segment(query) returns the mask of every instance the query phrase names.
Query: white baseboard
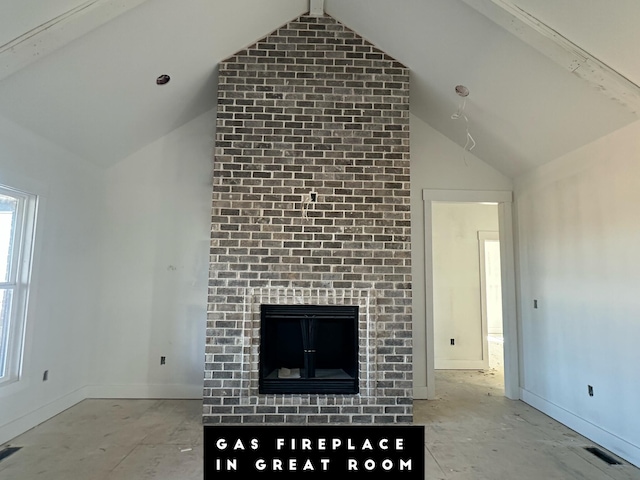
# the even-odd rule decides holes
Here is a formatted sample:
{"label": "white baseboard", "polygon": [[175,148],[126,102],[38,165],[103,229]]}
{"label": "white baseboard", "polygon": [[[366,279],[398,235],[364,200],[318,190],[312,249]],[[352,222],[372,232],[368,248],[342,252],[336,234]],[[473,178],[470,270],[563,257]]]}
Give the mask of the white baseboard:
{"label": "white baseboard", "polygon": [[0,445],[7,442],[87,398],[115,398],[138,399],[203,399],[203,387],[198,385],[171,384],[167,385],[157,384],[155,385],[92,385],[80,388],[33,411],[0,427]]}
{"label": "white baseboard", "polygon": [[441,360],[435,359],[435,370],[455,370],[459,369],[464,370],[482,370],[488,368],[488,361],[480,360]]}
{"label": "white baseboard", "polygon": [[593,424],[570,412],[524,389],[521,389],[521,400],[551,417],[589,439],[595,443],[624,459],[635,466],[640,467],[640,447],[629,442],[609,432],[598,426]]}
{"label": "white baseboard", "polygon": [[85,399],[85,389],[82,387],[39,408],[21,417],[1,426],[0,427],[0,445],[7,442],[49,419]]}
{"label": "white baseboard", "polygon": [[417,400],[429,399],[428,398],[428,387],[426,386],[414,386],[413,389],[413,398]]}
{"label": "white baseboard", "polygon": [[203,386],[196,385],[174,384],[139,384],[135,385],[90,385],[85,388],[86,394],[86,398],[112,398],[135,399],[202,399],[203,395]]}

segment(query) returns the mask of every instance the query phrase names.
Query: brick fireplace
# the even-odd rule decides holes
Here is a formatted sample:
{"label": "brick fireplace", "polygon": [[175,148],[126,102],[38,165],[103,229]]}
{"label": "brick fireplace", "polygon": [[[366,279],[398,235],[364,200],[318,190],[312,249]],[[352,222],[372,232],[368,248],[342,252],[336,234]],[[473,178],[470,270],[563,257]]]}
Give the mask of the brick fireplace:
{"label": "brick fireplace", "polygon": [[[332,18],[303,15],[219,64],[218,109],[214,171],[203,422],[211,424],[245,424],[412,423],[412,349],[409,150],[409,73],[407,68]],[[357,306],[357,350],[356,393],[262,393],[260,374],[261,312],[265,305]]]}

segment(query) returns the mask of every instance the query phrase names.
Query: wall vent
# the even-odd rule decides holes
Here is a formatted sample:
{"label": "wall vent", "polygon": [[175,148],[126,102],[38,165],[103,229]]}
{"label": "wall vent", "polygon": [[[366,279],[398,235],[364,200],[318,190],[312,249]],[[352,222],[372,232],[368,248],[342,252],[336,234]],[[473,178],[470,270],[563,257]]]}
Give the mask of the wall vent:
{"label": "wall vent", "polygon": [[596,447],[584,447],[586,450],[610,465],[622,465],[622,463],[609,454],[602,450]]}
{"label": "wall vent", "polygon": [[23,447],[8,447],[1,450],[0,451],[0,461],[1,461],[7,458],[22,448]]}

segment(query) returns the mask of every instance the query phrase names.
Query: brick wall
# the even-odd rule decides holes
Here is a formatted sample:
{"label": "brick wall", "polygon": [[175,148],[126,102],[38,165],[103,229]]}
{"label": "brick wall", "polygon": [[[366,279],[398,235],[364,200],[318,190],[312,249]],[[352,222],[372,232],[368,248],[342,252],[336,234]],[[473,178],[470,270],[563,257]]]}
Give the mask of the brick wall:
{"label": "brick wall", "polygon": [[[383,423],[412,421],[412,383],[409,140],[409,70],[329,16],[313,17],[304,15],[219,64],[218,113],[214,170],[210,273],[204,399],[204,423]],[[360,365],[361,392],[357,395],[258,395],[259,304],[268,302],[361,304]],[[309,193],[317,192],[316,202],[310,202]]]}

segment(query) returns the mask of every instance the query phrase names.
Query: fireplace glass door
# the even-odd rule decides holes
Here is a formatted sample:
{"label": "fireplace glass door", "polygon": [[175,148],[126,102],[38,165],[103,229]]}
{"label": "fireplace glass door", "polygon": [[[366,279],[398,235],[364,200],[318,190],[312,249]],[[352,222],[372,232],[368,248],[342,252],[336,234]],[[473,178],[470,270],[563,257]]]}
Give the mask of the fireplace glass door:
{"label": "fireplace glass door", "polygon": [[358,392],[358,306],[282,305],[262,304],[261,309],[260,364],[259,393],[311,393],[354,394]]}

